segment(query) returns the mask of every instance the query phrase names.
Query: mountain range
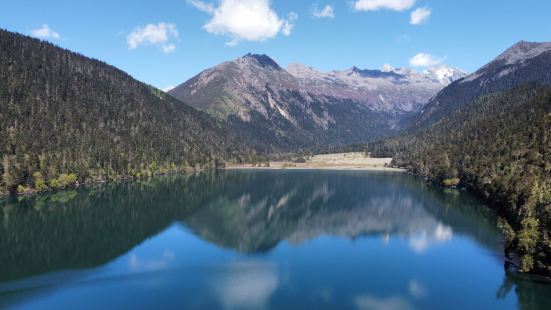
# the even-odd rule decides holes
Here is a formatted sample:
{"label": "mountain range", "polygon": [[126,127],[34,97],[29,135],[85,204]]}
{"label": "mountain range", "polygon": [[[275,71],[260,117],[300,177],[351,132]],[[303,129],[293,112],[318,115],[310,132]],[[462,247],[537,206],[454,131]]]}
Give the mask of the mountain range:
{"label": "mountain range", "polygon": [[404,116],[419,111],[428,100],[449,83],[467,75],[463,70],[442,66],[419,72],[406,68],[393,68],[386,64],[382,70],[362,70],[356,67],[340,71],[323,72],[300,64],[291,64],[286,70],[267,55],[248,54],[233,61],[226,62],[204,71],[189,80],[169,91],[171,95],[201,110],[228,121],[233,127],[255,132],[257,138],[272,141],[275,148],[286,150],[324,145],[341,145],[375,139],[395,133],[398,129],[397,124]]}

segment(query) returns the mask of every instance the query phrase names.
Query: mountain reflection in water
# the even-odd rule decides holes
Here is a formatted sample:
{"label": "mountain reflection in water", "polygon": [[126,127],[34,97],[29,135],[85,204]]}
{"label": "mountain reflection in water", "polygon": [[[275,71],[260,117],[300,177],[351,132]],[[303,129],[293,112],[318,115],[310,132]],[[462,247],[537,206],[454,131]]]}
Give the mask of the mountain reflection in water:
{"label": "mountain reflection in water", "polygon": [[[294,244],[300,244],[321,235],[339,236],[354,239],[362,236],[379,235],[389,242],[391,236],[409,238],[412,248],[420,252],[435,242],[445,242],[453,237],[453,229],[447,224],[445,218],[440,219],[431,212],[431,208],[438,208],[442,202],[436,197],[428,197],[424,194],[416,196],[420,184],[415,180],[401,177],[393,178],[387,174],[364,179],[362,175],[352,176],[320,178],[319,175],[298,174],[284,181],[275,176],[260,175],[251,180],[247,187],[250,191],[240,192],[228,191],[187,217],[183,223],[198,235],[218,245],[249,253],[269,251],[281,241],[286,240]],[[491,227],[486,227],[490,237],[497,237],[496,231]]]}
{"label": "mountain reflection in water", "polygon": [[[495,226],[495,216],[471,196],[455,190],[444,190],[430,186],[411,176],[397,173],[338,171],[223,171],[210,174],[167,176],[123,184],[110,184],[9,201],[0,202],[0,306],[71,306],[71,299],[87,286],[97,288],[87,307],[114,306],[118,298],[133,297],[124,307],[148,308],[161,298],[169,307],[232,308],[333,307],[368,309],[404,309],[442,305],[460,297],[462,302],[448,304],[451,308],[484,305],[489,307],[512,308],[517,301],[520,308],[533,309],[548,303],[549,286],[519,279],[503,270],[501,237]],[[454,280],[463,289],[450,292],[452,285]],[[475,294],[484,295],[484,302]]]}

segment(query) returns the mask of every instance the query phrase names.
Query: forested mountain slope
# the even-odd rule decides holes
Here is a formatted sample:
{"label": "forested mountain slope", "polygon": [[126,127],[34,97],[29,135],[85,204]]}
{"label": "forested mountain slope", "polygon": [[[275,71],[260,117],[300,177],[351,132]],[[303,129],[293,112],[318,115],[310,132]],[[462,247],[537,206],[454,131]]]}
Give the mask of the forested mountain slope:
{"label": "forested mountain slope", "polygon": [[484,95],[507,90],[522,84],[532,82],[542,85],[551,85],[551,42],[540,43],[521,41],[505,51],[495,59],[467,77],[456,81],[438,93],[409,123],[410,128],[416,128],[426,126],[453,112],[464,104],[468,103]]}
{"label": "forested mountain slope", "polygon": [[507,238],[507,252],[514,261],[519,254],[520,269],[524,271],[535,271],[551,276],[551,86],[539,86],[535,84],[527,84],[505,92],[500,92],[488,95],[464,105],[459,109],[436,122],[414,133],[371,145],[370,149],[375,155],[394,156],[394,163],[426,178],[431,181],[447,185],[457,185],[468,188],[486,199],[506,220],[501,223]]}
{"label": "forested mountain slope", "polygon": [[476,192],[495,208],[504,219],[500,224],[507,237],[506,252],[522,271],[551,275],[551,43],[532,43],[521,41],[504,52],[494,60],[471,75],[453,83],[437,94],[413,120],[408,131],[397,137],[369,145],[369,150],[376,156],[394,156],[394,164],[404,167],[430,181],[448,186],[461,186]]}
{"label": "forested mountain slope", "polygon": [[243,146],[225,133],[223,126],[205,113],[200,112],[155,88],[135,80],[127,74],[106,64],[57,47],[49,43],[0,29],[0,176],[0,192],[29,188],[43,189],[62,187],[77,180],[81,181],[85,179],[144,175],[172,170],[178,170],[197,165],[213,165],[230,158],[240,159],[245,152]]}

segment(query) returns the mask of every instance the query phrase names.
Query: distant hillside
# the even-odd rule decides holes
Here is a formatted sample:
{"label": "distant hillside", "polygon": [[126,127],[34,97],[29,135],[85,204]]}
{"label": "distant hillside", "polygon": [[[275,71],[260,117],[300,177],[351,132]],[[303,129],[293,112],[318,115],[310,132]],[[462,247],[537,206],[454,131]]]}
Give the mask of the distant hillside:
{"label": "distant hillside", "polygon": [[469,77],[453,83],[437,95],[424,109],[411,131],[398,137],[369,145],[369,150],[376,156],[393,156],[395,165],[405,167],[428,180],[444,185],[465,187],[479,194],[505,219],[500,225],[507,237],[506,252],[510,259],[517,263],[521,271],[531,271],[551,276],[551,84],[551,44],[521,42]]}
{"label": "distant hillside", "polygon": [[507,90],[522,84],[532,82],[542,85],[551,85],[551,43],[537,43],[520,41],[504,52],[492,61],[472,74],[451,84],[436,95],[422,110],[419,114],[412,118],[412,127],[422,127],[428,125],[451,113],[463,105],[484,95]]}
{"label": "distant hillside", "polygon": [[466,75],[459,70],[441,67],[419,73],[406,69],[396,69],[386,66],[384,71],[353,69],[325,73],[297,64],[292,65],[286,70],[266,55],[248,54],[236,60],[226,62],[202,72],[168,93],[200,109],[227,121],[234,130],[242,133],[251,145],[260,145],[267,140],[275,150],[293,150],[368,141],[396,133],[398,120],[412,112],[418,111],[424,103],[452,80]]}
{"label": "distant hillside", "polygon": [[197,165],[213,165],[230,158],[239,159],[244,155],[243,147],[227,134],[221,124],[206,114],[198,111],[157,89],[135,80],[124,72],[106,64],[57,47],[49,43],[0,29],[0,160],[0,191],[33,188],[41,189],[62,187],[69,183],[95,178],[115,178],[125,176],[141,176],[155,173],[178,170]]}

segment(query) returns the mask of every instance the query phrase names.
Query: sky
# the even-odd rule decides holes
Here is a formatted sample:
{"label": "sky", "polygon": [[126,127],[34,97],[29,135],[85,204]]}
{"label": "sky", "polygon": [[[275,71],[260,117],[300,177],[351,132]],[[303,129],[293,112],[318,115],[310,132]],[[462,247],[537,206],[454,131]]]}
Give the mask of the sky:
{"label": "sky", "polygon": [[364,69],[380,69],[386,62],[396,67],[406,66],[421,70],[428,66],[447,65],[472,72],[485,64],[518,41],[551,41],[551,0],[268,0],[102,0],[86,1],[64,0],[3,0],[0,11],[0,27],[9,30],[43,39],[65,48],[106,62],[127,72],[139,80],[163,89],[182,83],[205,69],[249,53],[267,54],[284,67],[291,63],[298,62],[325,71],[346,69],[355,66]]}

